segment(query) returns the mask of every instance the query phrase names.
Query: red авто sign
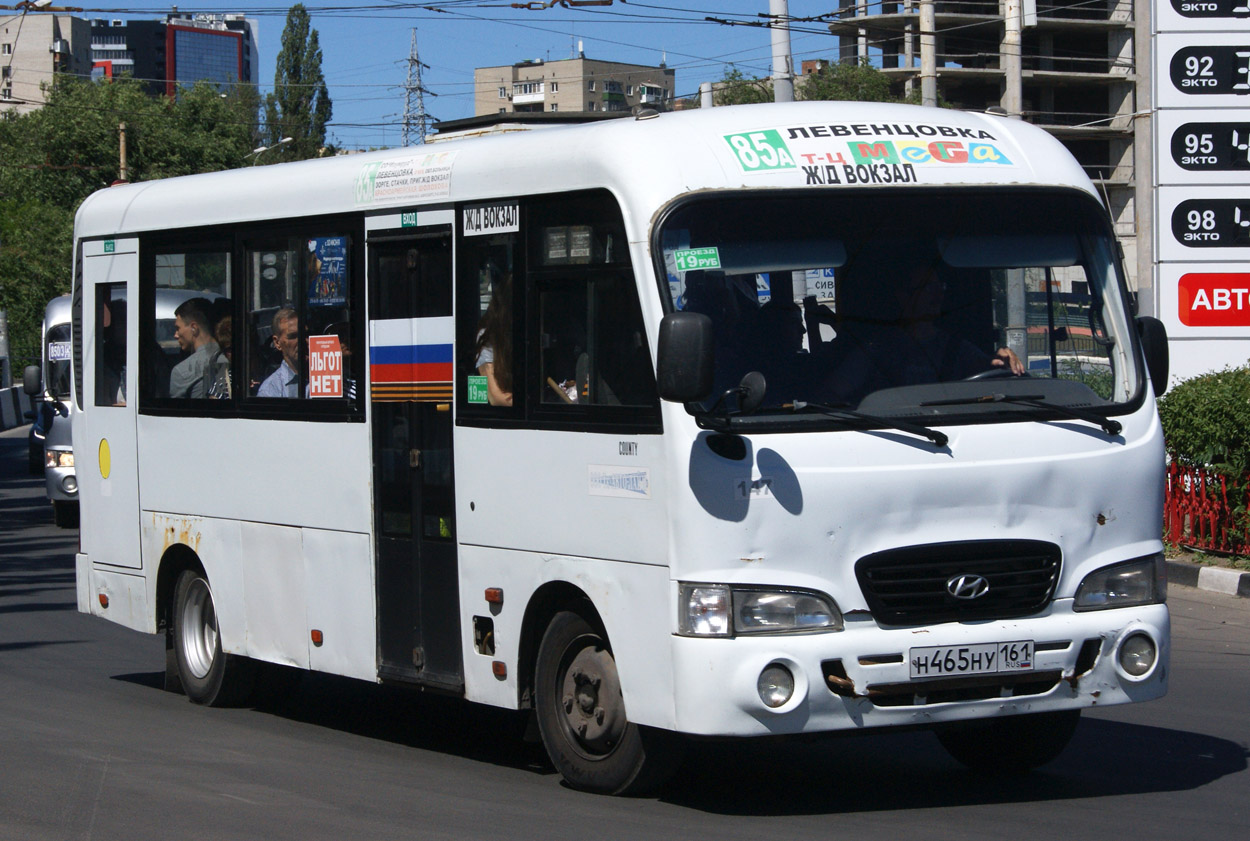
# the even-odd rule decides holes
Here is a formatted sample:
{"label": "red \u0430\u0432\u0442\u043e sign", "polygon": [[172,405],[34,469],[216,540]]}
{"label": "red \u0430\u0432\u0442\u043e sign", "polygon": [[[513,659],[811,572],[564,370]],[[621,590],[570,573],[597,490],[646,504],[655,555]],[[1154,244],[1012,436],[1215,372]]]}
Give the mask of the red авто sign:
{"label": "red \u0430\u0432\u0442\u043e sign", "polygon": [[1187,273],[1180,278],[1178,293],[1178,317],[1183,324],[1194,327],[1250,327],[1250,273]]}

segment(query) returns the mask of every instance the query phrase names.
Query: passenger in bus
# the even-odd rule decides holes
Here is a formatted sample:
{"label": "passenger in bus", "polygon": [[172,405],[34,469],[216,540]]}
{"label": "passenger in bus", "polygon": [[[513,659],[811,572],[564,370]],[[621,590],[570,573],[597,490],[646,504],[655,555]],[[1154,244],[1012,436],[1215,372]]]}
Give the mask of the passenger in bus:
{"label": "passenger in bus", "polygon": [[498,274],[493,287],[491,299],[480,320],[475,346],[475,369],[487,379],[489,406],[513,406],[512,347],[511,286],[511,273],[504,272]]}
{"label": "passenger in bus", "polygon": [[[126,343],[125,300],[101,301],[101,355],[102,369],[97,380],[97,405],[126,406],[126,381],[125,357]],[[68,384],[54,393],[69,393]]]}
{"label": "passenger in bus", "polygon": [[283,307],[275,313],[272,323],[272,339],[274,346],[282,356],[282,361],[278,368],[263,381],[257,393],[258,397],[285,398],[297,398],[299,394],[299,320],[295,309]]}
{"label": "passenger in bus", "polygon": [[173,368],[170,375],[170,398],[205,399],[216,373],[216,362],[222,354],[212,331],[210,317],[211,303],[205,298],[191,298],[179,305],[175,311],[175,337],[182,352],[188,355]]}
{"label": "passenger in bus", "polygon": [[221,352],[215,361],[213,377],[213,381],[210,386],[208,396],[219,399],[228,399],[232,393],[232,383],[231,362],[233,358],[233,325],[231,300],[227,298],[218,298],[213,303],[212,315],[214,322],[214,333]]}
{"label": "passenger in bus", "polygon": [[[878,298],[878,309],[868,316],[845,320],[839,335],[852,344],[826,385],[840,400],[857,401],[869,392],[885,388],[961,380],[997,368],[1016,376],[1024,376],[1026,368],[1016,354],[1007,347],[998,347],[992,355],[963,336],[954,333],[942,320],[947,288],[937,259],[915,261],[893,275],[893,280],[886,283],[887,294]],[[862,291],[870,282],[862,271],[857,279]]]}
{"label": "passenger in bus", "polygon": [[767,401],[770,405],[806,398],[810,359],[803,346],[806,329],[802,311],[789,295],[775,295],[760,307],[754,321],[752,355],[756,369],[765,376]]}

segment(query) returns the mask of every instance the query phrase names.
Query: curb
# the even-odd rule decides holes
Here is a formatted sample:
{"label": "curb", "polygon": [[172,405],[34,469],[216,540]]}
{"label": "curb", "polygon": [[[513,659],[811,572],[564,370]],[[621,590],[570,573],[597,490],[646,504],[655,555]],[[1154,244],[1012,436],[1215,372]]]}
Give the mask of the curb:
{"label": "curb", "polygon": [[1168,583],[1237,596],[1250,598],[1250,572],[1178,561],[1167,560]]}

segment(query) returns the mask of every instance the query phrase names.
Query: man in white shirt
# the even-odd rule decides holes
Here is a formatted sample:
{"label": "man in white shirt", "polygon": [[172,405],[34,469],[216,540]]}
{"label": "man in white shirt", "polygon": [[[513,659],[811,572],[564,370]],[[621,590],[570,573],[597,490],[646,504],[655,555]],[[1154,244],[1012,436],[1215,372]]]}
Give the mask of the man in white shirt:
{"label": "man in white shirt", "polygon": [[298,360],[299,356],[299,319],[294,309],[282,308],[275,313],[272,324],[274,345],[282,355],[282,364],[261,383],[257,396],[262,397],[285,398],[295,398],[299,396]]}

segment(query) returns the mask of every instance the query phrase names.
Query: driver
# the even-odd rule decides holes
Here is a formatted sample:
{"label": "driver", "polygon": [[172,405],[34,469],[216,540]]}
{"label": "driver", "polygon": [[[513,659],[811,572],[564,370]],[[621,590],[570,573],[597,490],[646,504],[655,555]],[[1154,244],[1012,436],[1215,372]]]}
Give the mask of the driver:
{"label": "driver", "polygon": [[[847,402],[853,402],[878,389],[958,380],[997,369],[1010,376],[1023,376],[1026,371],[1024,364],[1010,348],[1000,347],[991,355],[961,336],[954,334],[940,321],[946,289],[935,259],[913,263],[897,275],[870,314],[844,324],[842,333],[850,340],[826,385],[831,394]],[[873,317],[885,310],[890,310],[889,321]]]}
{"label": "driver", "polygon": [[903,355],[899,362],[895,385],[909,385],[963,379],[993,368],[1009,369],[1014,376],[1023,376],[1026,367],[1014,352],[1006,347],[999,347],[991,357],[965,339],[953,335],[939,324],[946,287],[935,262],[915,266],[891,289],[901,312],[897,327],[900,334],[899,343]]}

